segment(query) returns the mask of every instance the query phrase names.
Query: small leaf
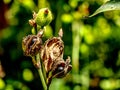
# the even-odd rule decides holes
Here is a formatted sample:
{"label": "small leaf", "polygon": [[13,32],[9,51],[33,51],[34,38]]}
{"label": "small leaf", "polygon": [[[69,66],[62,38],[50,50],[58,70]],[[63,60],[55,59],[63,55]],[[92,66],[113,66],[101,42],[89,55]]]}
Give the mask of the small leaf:
{"label": "small leaf", "polygon": [[102,12],[116,10],[120,10],[120,1],[116,1],[118,0],[114,1],[109,1],[104,4],[95,11],[95,12],[91,15],[87,17],[92,17]]}

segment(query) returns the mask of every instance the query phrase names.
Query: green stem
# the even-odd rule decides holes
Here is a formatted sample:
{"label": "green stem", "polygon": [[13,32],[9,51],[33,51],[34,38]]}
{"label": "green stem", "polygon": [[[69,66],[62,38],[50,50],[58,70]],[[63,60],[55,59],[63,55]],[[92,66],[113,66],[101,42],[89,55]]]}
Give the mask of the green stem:
{"label": "green stem", "polygon": [[[42,60],[40,58],[40,54],[38,53],[34,59],[33,57],[33,63],[35,64],[36,62],[38,72],[43,86],[44,90],[48,90],[47,81],[46,83],[47,78],[46,80],[46,74]],[[37,28],[37,24],[36,23],[34,27],[35,31],[35,34],[39,33],[38,32]],[[45,28],[43,27],[42,27],[43,29]]]}
{"label": "green stem", "polygon": [[40,55],[38,53],[36,56],[37,63],[41,64],[40,65],[40,68],[38,68],[39,75],[41,79],[41,80],[44,90],[48,90],[46,82],[46,79],[43,73],[42,66],[40,59]]}
{"label": "green stem", "polygon": [[39,70],[38,68],[38,70],[41,80],[44,90],[48,90],[47,87],[44,77],[42,71],[41,67]]}
{"label": "green stem", "polygon": [[72,30],[73,38],[72,36],[73,40],[73,44],[72,55],[72,67],[73,65],[72,71],[74,74],[78,74],[79,72],[79,54],[80,40],[80,32],[79,34],[80,30],[80,23],[76,21],[72,23]]}
{"label": "green stem", "polygon": [[[46,76],[45,72],[46,74],[42,60],[41,61],[40,56],[39,52],[36,56],[36,64],[40,66],[36,66],[38,67],[38,72],[43,86],[44,90],[48,90],[47,84],[46,81]],[[39,33],[38,32],[37,28],[37,24],[36,23],[34,27],[35,31],[35,34]],[[43,26],[42,28],[44,28]]]}

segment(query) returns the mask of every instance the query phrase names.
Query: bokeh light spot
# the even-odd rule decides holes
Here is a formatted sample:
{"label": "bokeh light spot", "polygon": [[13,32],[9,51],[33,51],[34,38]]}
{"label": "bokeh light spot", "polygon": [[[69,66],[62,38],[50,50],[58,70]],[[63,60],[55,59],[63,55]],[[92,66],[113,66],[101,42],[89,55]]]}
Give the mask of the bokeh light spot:
{"label": "bokeh light spot", "polygon": [[23,78],[24,80],[29,82],[33,80],[33,75],[31,70],[29,69],[24,69],[23,72]]}
{"label": "bokeh light spot", "polygon": [[0,90],[3,90],[4,86],[5,88],[5,83],[0,77]]}

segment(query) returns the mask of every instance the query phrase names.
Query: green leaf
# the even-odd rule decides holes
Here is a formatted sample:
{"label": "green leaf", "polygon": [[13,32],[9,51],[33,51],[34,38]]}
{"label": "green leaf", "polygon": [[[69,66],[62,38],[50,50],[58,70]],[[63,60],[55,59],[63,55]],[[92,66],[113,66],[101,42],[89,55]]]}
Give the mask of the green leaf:
{"label": "green leaf", "polygon": [[118,0],[114,1],[109,1],[104,4],[95,11],[92,15],[91,15],[87,17],[92,17],[102,12],[116,10],[120,10],[120,1]]}

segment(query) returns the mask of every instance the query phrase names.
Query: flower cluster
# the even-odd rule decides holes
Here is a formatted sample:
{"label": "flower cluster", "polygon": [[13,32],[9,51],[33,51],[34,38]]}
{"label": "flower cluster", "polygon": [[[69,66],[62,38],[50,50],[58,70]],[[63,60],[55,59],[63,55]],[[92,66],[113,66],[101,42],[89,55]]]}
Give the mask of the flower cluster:
{"label": "flower cluster", "polygon": [[[55,78],[60,78],[65,76],[72,68],[72,65],[70,65],[70,57],[68,56],[69,57],[65,60],[63,59],[64,49],[64,42],[62,40],[63,33],[62,29],[59,30],[58,37],[53,37],[47,40],[43,43],[42,38],[42,37],[44,33],[44,29],[43,28],[36,33],[38,34],[33,35],[29,35],[23,38],[22,43],[22,47],[25,55],[28,56],[32,57],[32,60],[33,58],[33,63],[39,70],[39,68],[43,68],[45,71],[45,76],[46,80],[45,80],[47,83],[47,85],[50,85],[52,78],[57,77]],[[43,8],[45,9],[40,10],[37,15],[34,11],[33,18],[34,19],[29,20],[30,25],[32,25],[36,30],[37,26],[37,25],[41,25],[42,27],[50,23],[51,19],[52,19],[51,17],[51,13],[47,8]],[[33,57],[36,57],[36,55],[39,55],[40,62],[36,62],[38,61],[34,58]],[[40,66],[38,65],[40,65],[39,63],[44,64]]]}

